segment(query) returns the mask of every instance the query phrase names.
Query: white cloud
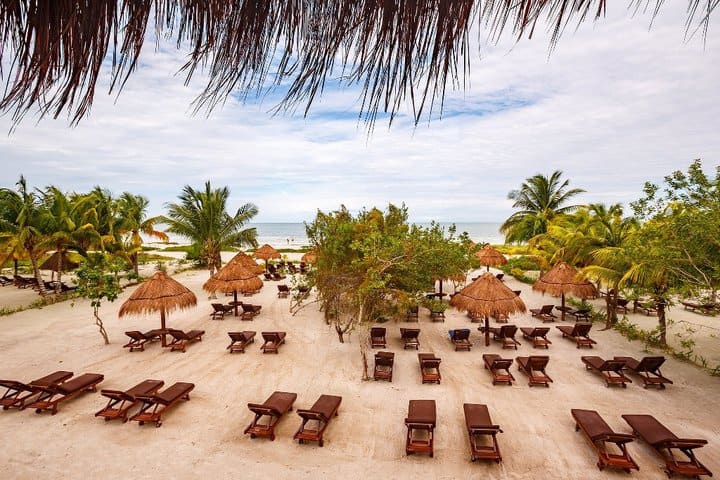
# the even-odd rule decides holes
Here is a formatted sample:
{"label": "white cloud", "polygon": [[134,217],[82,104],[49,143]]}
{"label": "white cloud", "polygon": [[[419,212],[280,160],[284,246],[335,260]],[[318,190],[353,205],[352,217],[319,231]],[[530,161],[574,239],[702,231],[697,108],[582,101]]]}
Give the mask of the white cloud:
{"label": "white cloud", "polygon": [[[150,197],[152,213],[162,213],[164,203],[174,201],[185,183],[199,188],[205,180],[232,188],[233,208],[251,200],[261,208],[257,221],[294,221],[312,218],[316,209],[331,210],[343,203],[351,209],[405,202],[414,220],[501,221],[512,212],[506,194],[530,175],[562,169],[573,185],[587,190],[581,201],[628,202],[638,197],[645,180],[658,181],[673,170],[686,168],[692,159],[702,156],[708,168],[720,163],[720,141],[713,126],[720,113],[717,86],[720,70],[720,40],[711,29],[705,49],[699,39],[683,42],[685,11],[679,3],[667,4],[649,31],[649,15],[629,19],[626,10],[611,11],[609,18],[568,31],[548,58],[546,35],[516,43],[509,37],[497,45],[483,46],[481,61],[474,58],[467,92],[448,92],[443,119],[424,122],[415,128],[407,115],[401,115],[390,130],[381,119],[370,138],[355,116],[359,107],[357,91],[329,89],[305,120],[298,115],[274,116],[270,113],[277,95],[241,104],[234,97],[210,116],[191,116],[191,103],[203,86],[199,77],[186,88],[177,72],[184,61],[183,54],[165,46],[157,53],[145,51],[140,66],[117,101],[106,94],[109,79],[103,78],[90,116],[73,129],[63,120],[24,121],[11,136],[0,137],[0,186],[12,186],[22,172],[34,186],[54,184],[68,190],[85,190],[99,184],[117,192],[127,190]],[[0,130],[10,130],[10,119],[2,117]]]}

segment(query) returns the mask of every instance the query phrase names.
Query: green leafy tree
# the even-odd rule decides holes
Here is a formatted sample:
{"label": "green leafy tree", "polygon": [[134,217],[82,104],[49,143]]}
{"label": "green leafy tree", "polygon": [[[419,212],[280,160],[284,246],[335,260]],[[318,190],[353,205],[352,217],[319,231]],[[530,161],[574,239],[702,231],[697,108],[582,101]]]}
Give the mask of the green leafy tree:
{"label": "green leafy tree", "polygon": [[231,216],[227,211],[227,202],[231,191],[227,187],[212,189],[209,180],[205,185],[204,190],[196,190],[189,186],[185,186],[179,197],[180,202],[169,204],[167,217],[162,217],[162,222],[168,225],[167,231],[190,239],[193,244],[198,246],[205,264],[206,264],[211,276],[221,267],[220,251],[233,247],[249,246],[257,247],[256,228],[243,228],[258,212],[258,208],[253,203],[247,203],[242,206]]}
{"label": "green leafy tree", "polygon": [[77,292],[82,296],[90,300],[95,322],[105,343],[110,344],[109,339],[102,320],[98,314],[103,301],[113,302],[122,291],[116,273],[119,267],[117,259],[113,259],[106,254],[100,253],[92,253],[82,263],[76,271]]}
{"label": "green leafy tree", "polygon": [[520,209],[506,220],[501,227],[501,232],[506,235],[506,243],[524,242],[539,234],[545,233],[549,222],[557,215],[573,211],[579,205],[568,205],[571,199],[585,190],[576,188],[569,190],[569,180],[562,180],[562,171],[554,171],[549,177],[539,174],[529,178],[521,185],[520,189],[511,191],[508,195],[508,199],[514,200],[513,208]]}

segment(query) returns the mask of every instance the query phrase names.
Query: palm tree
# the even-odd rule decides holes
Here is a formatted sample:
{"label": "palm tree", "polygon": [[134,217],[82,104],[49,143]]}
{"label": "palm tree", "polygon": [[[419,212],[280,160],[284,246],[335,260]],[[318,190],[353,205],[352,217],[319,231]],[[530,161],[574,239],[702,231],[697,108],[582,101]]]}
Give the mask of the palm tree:
{"label": "palm tree", "polygon": [[139,275],[138,260],[139,253],[142,248],[143,241],[141,233],[161,240],[167,243],[168,237],[164,232],[155,230],[155,224],[161,222],[162,216],[147,217],[147,210],[149,203],[148,199],[140,195],[135,195],[125,191],[119,198],[120,227],[120,231],[129,234],[124,246],[125,251],[129,258],[136,276]]}
{"label": "palm tree", "polygon": [[199,249],[201,256],[206,263],[211,276],[221,267],[220,251],[229,247],[246,245],[256,247],[256,228],[244,228],[242,227],[258,213],[258,209],[253,203],[247,203],[241,206],[232,217],[226,210],[226,206],[230,193],[227,187],[212,189],[209,181],[206,181],[204,190],[195,190],[187,184],[179,196],[180,203],[167,204],[168,216],[162,218],[162,222],[168,225],[167,231],[188,238]]}
{"label": "palm tree", "polygon": [[583,192],[583,189],[569,189],[569,180],[561,181],[562,171],[556,170],[548,177],[538,174],[527,179],[521,186],[520,190],[513,190],[508,194],[508,198],[515,201],[512,207],[521,209],[508,218],[501,227],[501,232],[505,234],[507,243],[527,241],[536,235],[547,232],[547,223],[557,215],[573,211],[579,205],[567,205],[571,198]]}
{"label": "palm tree", "polygon": [[34,276],[37,282],[39,293],[43,296],[47,295],[38,266],[38,260],[47,250],[44,236],[41,227],[44,206],[36,193],[28,190],[25,178],[21,175],[17,183],[18,193],[8,189],[2,188],[3,208],[9,208],[9,213],[3,215],[11,221],[4,221],[3,231],[0,236],[3,240],[4,247],[1,264],[5,264],[11,258],[15,259],[26,255],[30,259]]}

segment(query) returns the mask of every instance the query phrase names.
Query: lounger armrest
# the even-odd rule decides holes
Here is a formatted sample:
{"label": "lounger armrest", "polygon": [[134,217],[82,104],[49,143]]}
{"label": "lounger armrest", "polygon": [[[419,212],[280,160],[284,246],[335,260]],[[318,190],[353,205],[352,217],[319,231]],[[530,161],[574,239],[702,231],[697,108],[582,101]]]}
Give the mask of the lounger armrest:
{"label": "lounger armrest", "polygon": [[621,443],[628,443],[634,441],[635,437],[630,434],[626,434],[614,433],[612,434],[604,435],[597,438],[599,440],[620,444]]}
{"label": "lounger armrest", "polygon": [[118,400],[134,401],[136,397],[129,395],[123,391],[108,389],[102,389],[100,393],[104,396],[111,399]]}
{"label": "lounger armrest", "polygon": [[503,431],[499,425],[488,425],[486,426],[475,426],[469,427],[470,432],[474,434],[488,434],[503,433]]}
{"label": "lounger armrest", "polygon": [[679,438],[677,439],[667,440],[658,444],[668,447],[675,448],[681,448],[690,449],[702,447],[708,443],[708,441],[703,439],[685,439]]}
{"label": "lounger armrest", "polygon": [[154,395],[136,395],[135,399],[147,404],[165,404],[161,400]]}
{"label": "lounger armrest", "polygon": [[297,409],[297,414],[304,418],[321,421],[327,423],[328,423],[328,419],[322,413],[311,410],[301,409]]}
{"label": "lounger armrest", "polygon": [[24,390],[29,389],[27,385],[21,382],[13,380],[0,380],[0,386],[4,387],[5,388],[17,390]]}
{"label": "lounger armrest", "polygon": [[255,413],[260,415],[277,416],[281,416],[279,412],[275,409],[261,404],[248,403],[248,408]]}
{"label": "lounger armrest", "polygon": [[422,422],[418,422],[412,419],[406,418],[405,421],[406,426],[413,428],[422,429],[434,429],[435,425],[434,423]]}

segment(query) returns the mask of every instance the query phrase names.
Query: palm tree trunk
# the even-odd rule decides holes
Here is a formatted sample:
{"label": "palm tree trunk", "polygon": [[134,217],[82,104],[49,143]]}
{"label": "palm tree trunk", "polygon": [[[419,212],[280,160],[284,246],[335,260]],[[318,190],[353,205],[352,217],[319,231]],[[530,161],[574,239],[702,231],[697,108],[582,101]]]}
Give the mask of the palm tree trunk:
{"label": "palm tree trunk", "polygon": [[139,256],[137,252],[136,252],[131,255],[131,261],[136,278],[139,278],[139,262],[138,264],[139,259],[138,258]]}
{"label": "palm tree trunk", "polygon": [[32,264],[34,276],[37,282],[38,287],[38,291],[41,296],[45,297],[47,294],[42,278],[40,274],[35,255],[31,253],[29,256]]}
{"label": "palm tree trunk", "polygon": [[14,259],[13,261],[14,265],[14,275],[18,275],[19,262],[18,259]]}
{"label": "palm tree trunk", "polygon": [[59,256],[58,265],[57,280],[55,286],[55,294],[58,295],[61,293],[61,276],[63,268],[62,262],[63,256],[63,252],[58,250],[60,252]]}
{"label": "palm tree trunk", "polygon": [[606,299],[607,316],[606,325],[606,329],[612,328],[617,322],[617,310],[618,286],[614,285],[611,293],[609,290]]}
{"label": "palm tree trunk", "polygon": [[666,333],[667,335],[666,328],[667,328],[666,321],[666,302],[661,298],[657,298],[656,302],[658,314],[659,330],[659,340],[660,346],[665,347],[667,346]]}

